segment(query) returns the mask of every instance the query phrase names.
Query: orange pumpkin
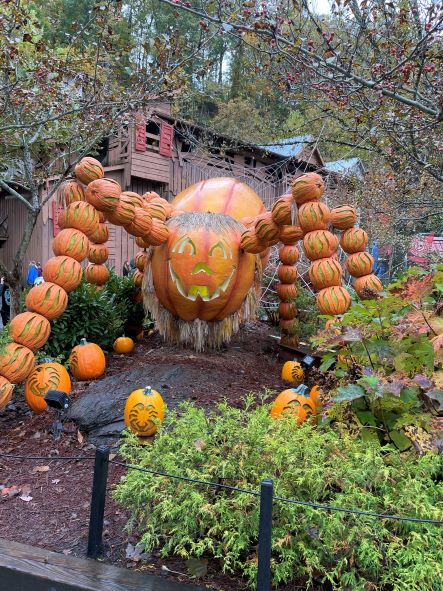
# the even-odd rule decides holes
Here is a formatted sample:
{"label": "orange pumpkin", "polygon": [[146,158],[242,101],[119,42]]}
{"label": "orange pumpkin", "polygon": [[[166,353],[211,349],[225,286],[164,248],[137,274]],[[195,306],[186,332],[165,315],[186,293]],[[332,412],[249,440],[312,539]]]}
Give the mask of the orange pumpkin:
{"label": "orange pumpkin", "polygon": [[145,209],[136,207],[135,212],[134,218],[130,224],[124,226],[125,230],[130,234],[134,236],[141,236],[144,240],[148,240],[148,237],[153,225],[153,221],[151,216]]}
{"label": "orange pumpkin", "polygon": [[306,233],[316,230],[325,230],[328,228],[330,219],[330,211],[328,206],[321,202],[307,202],[300,206],[298,210],[298,214],[299,224],[303,231]]}
{"label": "orange pumpkin", "polygon": [[134,342],[131,338],[127,337],[119,337],[114,341],[113,348],[116,353],[121,354],[126,354],[132,352],[135,346]]}
{"label": "orange pumpkin", "polygon": [[71,352],[69,359],[69,365],[72,373],[78,381],[92,380],[100,378],[103,374],[105,372],[106,364],[105,356],[102,349],[96,344],[87,342],[86,339],[81,339],[80,344],[74,347]]}
{"label": "orange pumpkin", "polygon": [[142,252],[138,252],[135,256],[135,262],[137,269],[141,272],[143,272],[148,258],[148,253],[144,251],[140,251]]}
{"label": "orange pumpkin", "polygon": [[302,229],[298,226],[287,225],[289,226],[281,226],[279,236],[280,241],[285,245],[293,245],[295,244],[304,237],[304,233]]}
{"label": "orange pumpkin", "polygon": [[279,315],[281,319],[289,320],[297,317],[298,311],[296,306],[294,302],[281,302],[279,305]]}
{"label": "orange pumpkin", "polygon": [[343,271],[342,267],[337,259],[330,257],[316,260],[311,265],[309,271],[309,277],[312,284],[316,290],[320,290],[329,287],[341,285],[342,281]]}
{"label": "orange pumpkin", "polygon": [[243,225],[247,228],[253,227],[255,224],[256,218],[252,216],[246,216],[240,220]]}
{"label": "orange pumpkin", "polygon": [[335,315],[344,314],[348,309],[351,303],[351,298],[347,290],[341,286],[333,286],[321,290],[317,296],[317,306],[322,314]]}
{"label": "orange pumpkin", "polygon": [[14,385],[9,382],[6,378],[0,376],[0,410],[6,407],[11,399],[14,389]]}
{"label": "orange pumpkin", "polygon": [[73,258],[79,262],[83,261],[87,256],[89,248],[89,241],[87,236],[79,230],[73,229],[63,229],[57,234],[52,243],[52,250],[56,256],[68,256]]}
{"label": "orange pumpkin", "polygon": [[105,212],[111,212],[118,207],[121,191],[121,187],[118,182],[112,179],[105,178],[101,178],[90,182],[85,193],[86,200],[99,211]]}
{"label": "orange pumpkin", "polygon": [[337,237],[327,230],[316,230],[306,234],[303,240],[303,247],[306,255],[311,261],[323,258],[331,257],[335,252],[338,246],[338,241]]}
{"label": "orange pumpkin", "polygon": [[279,325],[282,332],[287,334],[294,335],[298,335],[299,331],[299,322],[297,318],[289,319],[285,319],[281,318],[279,321]]}
{"label": "orange pumpkin", "polygon": [[249,228],[242,233],[240,243],[242,249],[246,252],[253,254],[258,254],[263,252],[267,249],[267,245],[259,240],[254,228]]}
{"label": "orange pumpkin", "polygon": [[106,221],[106,217],[104,213],[100,211],[97,211],[99,222],[100,223],[105,223]]}
{"label": "orange pumpkin", "polygon": [[202,320],[221,320],[239,309],[254,281],[256,257],[240,248],[240,239],[243,226],[231,217],[198,212],[199,213],[185,213],[168,221],[169,235],[168,241],[154,250],[151,262],[152,275],[156,294],[162,305],[175,316],[187,321],[198,318]]}
{"label": "orange pumpkin", "polygon": [[152,218],[152,225],[148,235],[145,236],[145,240],[152,246],[157,246],[167,241],[169,234],[168,228],[165,223],[157,218]]}
{"label": "orange pumpkin", "polygon": [[70,204],[61,214],[58,219],[58,223],[61,228],[72,228],[77,229],[87,235],[89,235],[97,229],[99,223],[98,212],[92,205],[83,201],[77,201]]}
{"label": "orange pumpkin", "polygon": [[154,199],[157,198],[161,198],[159,194],[153,191],[148,191],[150,192],[146,192],[142,195],[142,199],[147,203],[148,203]]}
{"label": "orange pumpkin", "polygon": [[171,207],[169,203],[164,199],[160,197],[156,197],[151,200],[143,204],[143,208],[150,214],[153,219],[156,219],[164,222],[167,218],[171,211]]}
{"label": "orange pumpkin", "polygon": [[124,191],[121,195],[126,197],[130,199],[135,207],[143,207],[144,203],[144,198],[137,193],[128,191]]}
{"label": "orange pumpkin", "polygon": [[315,402],[311,397],[307,397],[301,394],[297,388],[283,390],[277,397],[272,406],[270,413],[272,417],[279,418],[286,413],[290,413],[297,417],[297,425],[299,426],[309,418],[311,417],[315,418],[317,414],[317,408]]}
{"label": "orange pumpkin", "polygon": [[120,225],[124,226],[129,224],[133,221],[135,214],[135,208],[136,206],[133,198],[122,193],[119,200],[117,207],[112,211],[107,213],[107,218],[109,222],[115,225]]}
{"label": "orange pumpkin", "polygon": [[97,230],[92,233],[89,237],[92,243],[97,244],[103,244],[108,241],[109,237],[109,226],[105,223],[99,223]]}
{"label": "orange pumpkin", "polygon": [[264,243],[267,243],[279,238],[280,231],[280,227],[273,222],[272,213],[266,212],[257,216],[255,224],[255,230],[258,240]]}
{"label": "orange pumpkin", "polygon": [[285,265],[292,265],[296,264],[299,259],[299,251],[297,246],[283,246],[279,251],[279,258],[281,262]]}
{"label": "orange pumpkin", "polygon": [[142,287],[143,279],[144,274],[138,270],[134,272],[133,276],[133,280],[134,284],[138,287]]}
{"label": "orange pumpkin", "polygon": [[158,427],[158,423],[163,421],[165,413],[165,407],[163,399],[159,393],[150,387],[132,391],[126,402],[124,412],[124,419],[125,423],[130,430],[137,435],[147,437],[155,434]]}
{"label": "orange pumpkin", "polygon": [[281,375],[282,380],[290,382],[299,385],[303,383],[305,375],[302,365],[297,361],[288,361],[283,364]]}
{"label": "orange pumpkin", "polygon": [[317,201],[322,197],[325,188],[323,178],[316,173],[308,173],[294,179],[292,186],[292,196],[295,202],[299,205],[309,201]]}
{"label": "orange pumpkin", "polygon": [[142,238],[142,237],[137,236],[135,239],[136,244],[141,248],[142,248],[146,249],[150,247],[150,243]]}
{"label": "orange pumpkin", "polygon": [[12,319],[9,325],[9,333],[13,341],[26,347],[32,350],[40,348],[46,343],[50,335],[51,329],[50,322],[43,316],[34,312],[23,312]]}
{"label": "orange pumpkin", "polygon": [[293,202],[292,195],[285,195],[279,198],[273,205],[272,210],[272,216],[274,223],[279,226],[292,224],[292,210]]}
{"label": "orange pumpkin", "polygon": [[297,298],[298,292],[297,287],[293,284],[288,284],[276,283],[276,289],[279,299],[283,302],[290,302]]}
{"label": "orange pumpkin", "polygon": [[62,288],[54,283],[50,282],[45,282],[31,288],[26,297],[26,306],[29,311],[40,314],[49,320],[52,320],[62,315],[66,308],[68,303],[68,297],[66,291]]}
{"label": "orange pumpkin", "polygon": [[278,275],[279,281],[283,284],[293,284],[296,280],[298,275],[297,268],[293,265],[279,265],[278,270]]}
{"label": "orange pumpkin", "polygon": [[47,404],[44,398],[49,390],[60,390],[68,394],[71,392],[71,381],[69,375],[64,366],[59,363],[53,362],[48,362],[36,366],[28,377],[25,384],[24,393],[25,399],[29,407],[36,413],[40,413],[47,409]]}
{"label": "orange pumpkin", "polygon": [[374,260],[372,256],[367,252],[358,252],[348,256],[346,264],[349,274],[355,277],[360,277],[371,274],[374,266]]}
{"label": "orange pumpkin", "polygon": [[7,379],[10,382],[14,384],[21,382],[27,377],[32,370],[35,364],[35,357],[33,352],[28,348],[13,342],[4,346],[3,351],[0,355],[0,375]]}
{"label": "orange pumpkin", "polygon": [[357,211],[353,206],[347,205],[342,206],[338,207],[331,210],[331,222],[334,228],[341,230],[346,230],[352,228],[356,222],[357,218]]}
{"label": "orange pumpkin", "polygon": [[108,247],[104,244],[95,244],[91,243],[88,254],[88,258],[91,263],[101,264],[105,263],[108,259],[109,255],[109,251]]}
{"label": "orange pumpkin", "polygon": [[50,259],[45,265],[43,269],[43,277],[45,281],[57,284],[64,289],[68,293],[77,288],[81,281],[83,273],[80,263],[73,258],[68,256],[58,256]]}
{"label": "orange pumpkin", "polygon": [[104,176],[104,171],[103,167],[99,161],[94,158],[90,157],[84,157],[75,167],[75,176],[84,184],[88,185],[92,181],[103,178]]}
{"label": "orange pumpkin", "polygon": [[246,216],[255,216],[265,211],[264,205],[261,199],[250,187],[234,178],[230,177],[217,177],[201,181],[190,186],[177,195],[171,204],[180,211],[193,212],[223,213],[230,216],[239,221]]}
{"label": "orange pumpkin", "polygon": [[109,270],[105,265],[90,263],[85,270],[85,276],[87,281],[92,284],[99,286],[103,286],[109,278]]}
{"label": "orange pumpkin", "polygon": [[378,292],[383,290],[383,286],[381,282],[377,276],[373,274],[369,274],[364,276],[357,278],[354,283],[354,288],[356,292],[361,299],[370,299],[373,297],[371,292]]}
{"label": "orange pumpkin", "polygon": [[351,254],[364,251],[366,249],[368,242],[368,235],[363,229],[359,228],[350,228],[343,233],[340,242],[341,246],[346,253]]}
{"label": "orange pumpkin", "polygon": [[70,180],[62,184],[58,192],[58,201],[64,205],[68,206],[72,203],[81,201],[85,201],[85,193],[83,188],[76,180]]}

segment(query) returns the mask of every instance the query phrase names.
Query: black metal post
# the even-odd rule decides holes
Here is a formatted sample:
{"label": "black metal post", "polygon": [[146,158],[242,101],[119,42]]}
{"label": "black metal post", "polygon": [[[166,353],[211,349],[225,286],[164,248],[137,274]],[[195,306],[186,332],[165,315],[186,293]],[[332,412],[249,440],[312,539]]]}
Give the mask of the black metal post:
{"label": "black metal post", "polygon": [[260,497],[260,510],[259,533],[258,558],[257,587],[257,591],[270,591],[271,585],[271,556],[272,534],[272,520],[273,498],[273,481],[270,479],[265,479],[261,482]]}
{"label": "black metal post", "polygon": [[109,448],[104,446],[96,448],[95,458],[92,493],[90,515],[87,555],[90,558],[96,558],[102,553],[102,540],[105,504],[108,472]]}

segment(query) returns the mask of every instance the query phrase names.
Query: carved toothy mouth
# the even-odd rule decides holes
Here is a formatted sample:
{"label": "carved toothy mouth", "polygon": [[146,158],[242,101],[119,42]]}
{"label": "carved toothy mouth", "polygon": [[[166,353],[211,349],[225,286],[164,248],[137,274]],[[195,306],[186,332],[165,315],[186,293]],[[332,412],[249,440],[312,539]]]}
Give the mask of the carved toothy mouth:
{"label": "carved toothy mouth", "polygon": [[[217,298],[226,291],[233,276],[237,268],[234,266],[230,274],[227,278],[215,291],[212,295],[209,292],[209,287],[205,285],[194,284],[190,286],[188,293],[186,291],[179,277],[172,267],[171,261],[168,261],[170,275],[179,293],[188,300],[195,301],[199,297],[206,302],[211,301]],[[199,272],[203,271],[207,273],[203,268]]]}

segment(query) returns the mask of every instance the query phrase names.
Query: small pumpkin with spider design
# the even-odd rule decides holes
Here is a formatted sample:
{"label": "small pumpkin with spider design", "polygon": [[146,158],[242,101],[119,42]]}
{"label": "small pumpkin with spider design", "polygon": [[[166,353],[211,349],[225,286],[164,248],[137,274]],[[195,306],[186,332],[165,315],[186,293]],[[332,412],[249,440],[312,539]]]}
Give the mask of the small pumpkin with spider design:
{"label": "small pumpkin with spider design", "polygon": [[126,402],[124,412],[124,419],[125,423],[130,430],[137,435],[144,437],[148,437],[155,434],[159,424],[163,421],[165,413],[165,405],[161,394],[149,386],[134,391],[130,394]]}
{"label": "small pumpkin with spider design", "polygon": [[67,371],[60,363],[51,361],[37,365],[29,375],[25,384],[24,394],[27,404],[37,415],[47,409],[47,404],[44,397],[49,390],[60,390],[69,394],[71,391],[71,380]]}

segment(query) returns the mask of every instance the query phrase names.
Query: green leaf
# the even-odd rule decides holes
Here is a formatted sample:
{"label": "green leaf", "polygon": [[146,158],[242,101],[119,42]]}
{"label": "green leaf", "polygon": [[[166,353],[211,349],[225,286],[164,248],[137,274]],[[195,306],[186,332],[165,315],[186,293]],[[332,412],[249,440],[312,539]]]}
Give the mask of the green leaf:
{"label": "green leaf", "polygon": [[362,411],[358,410],[360,411],[355,411],[355,413],[360,422],[363,426],[367,425],[372,426],[377,426],[377,422],[376,418],[372,412],[367,410],[366,411]]}
{"label": "green leaf", "polygon": [[333,354],[325,355],[322,360],[322,362],[320,366],[320,371],[326,371],[335,364],[336,360],[336,355],[335,353]]}
{"label": "green leaf", "polygon": [[352,401],[359,398],[364,397],[365,393],[362,387],[356,384],[350,384],[346,386],[342,386],[337,389],[337,394],[331,398],[335,402]]}
{"label": "green leaf", "polygon": [[203,558],[191,558],[186,561],[186,566],[189,573],[192,577],[199,578],[203,577],[207,574],[208,566],[208,560]]}
{"label": "green leaf", "polygon": [[400,451],[404,451],[410,448],[412,444],[411,440],[401,431],[395,430],[389,431],[389,436],[392,441],[395,445]]}

